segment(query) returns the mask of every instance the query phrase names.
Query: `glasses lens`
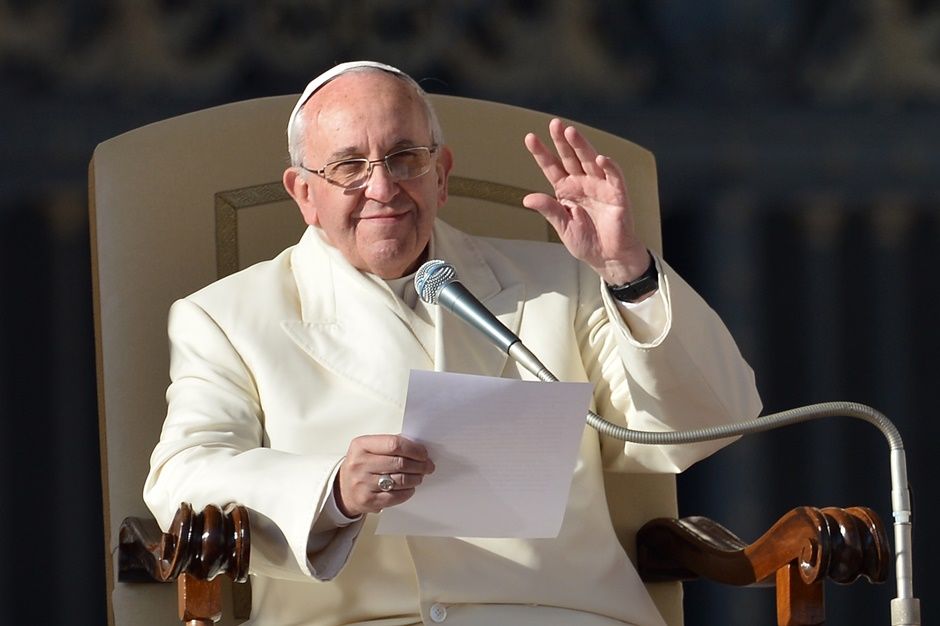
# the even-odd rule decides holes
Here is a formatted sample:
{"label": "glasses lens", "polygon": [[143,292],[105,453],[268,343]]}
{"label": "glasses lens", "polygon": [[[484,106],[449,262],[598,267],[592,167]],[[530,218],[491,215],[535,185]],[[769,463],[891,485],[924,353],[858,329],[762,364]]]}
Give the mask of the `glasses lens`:
{"label": "glasses lens", "polygon": [[[430,170],[430,157],[432,149],[428,147],[414,147],[391,153],[384,158],[384,162],[390,176],[394,180],[407,180],[421,176]],[[348,159],[327,164],[323,171],[323,177],[335,184],[348,189],[357,189],[367,185],[371,169],[369,160],[364,159]]]}
{"label": "glasses lens", "polygon": [[338,185],[349,188],[354,188],[358,186],[362,186],[367,177],[367,173],[369,169],[369,165],[367,159],[351,159],[328,164],[324,169],[324,177],[328,180]]}
{"label": "glasses lens", "polygon": [[415,178],[428,172],[430,164],[430,150],[426,147],[416,147],[403,150],[387,155],[385,161],[389,172],[393,179],[398,180],[405,180]]}

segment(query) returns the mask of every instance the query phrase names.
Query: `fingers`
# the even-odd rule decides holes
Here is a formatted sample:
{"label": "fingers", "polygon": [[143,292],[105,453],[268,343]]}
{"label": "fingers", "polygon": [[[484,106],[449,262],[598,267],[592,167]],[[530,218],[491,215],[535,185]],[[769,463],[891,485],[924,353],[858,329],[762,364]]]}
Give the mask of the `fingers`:
{"label": "fingers", "polygon": [[375,435],[362,437],[367,448],[374,453],[410,459],[420,462],[425,462],[429,460],[426,448],[422,445],[399,435]]}
{"label": "fingers", "polygon": [[[398,435],[367,435],[353,439],[337,476],[338,489],[334,491],[337,503],[344,514],[351,517],[367,512],[377,512],[405,501],[413,495],[415,488],[423,482],[423,478],[434,471],[434,464],[430,459],[424,446]],[[394,483],[391,488],[381,489],[379,480],[382,476],[389,476]]]}
{"label": "fingers", "polygon": [[534,133],[528,133],[524,139],[524,143],[550,184],[555,185],[568,175],[558,158],[548,150],[539,138]]}
{"label": "fingers", "polygon": [[355,499],[354,506],[348,507],[348,513],[346,507],[340,505],[338,500],[337,504],[346,517],[354,517],[366,513],[378,513],[385,509],[401,504],[411,498],[415,492],[415,488],[409,488],[384,492],[380,491],[367,494]]}
{"label": "fingers", "polygon": [[578,160],[581,170],[586,174],[596,177],[603,178],[606,173],[599,163],[599,156],[593,145],[573,126],[565,126],[563,132],[563,137],[574,152]]}
{"label": "fingers", "polygon": [[549,125],[549,132],[562,163],[566,171],[571,175],[577,175],[588,173],[584,168],[584,164],[571,143],[570,138],[570,131],[577,132],[573,127],[566,127],[564,123],[558,118],[553,118]]}
{"label": "fingers", "polygon": [[430,474],[433,470],[433,464],[429,461],[417,461],[399,456],[395,456],[373,455],[367,465],[367,470],[375,474],[389,474],[396,473],[419,474]]}
{"label": "fingers", "polygon": [[541,193],[533,193],[525,196],[522,202],[524,207],[534,210],[541,214],[560,235],[565,229],[567,223],[570,218],[570,211],[555,198],[549,195]]}
{"label": "fingers", "polygon": [[382,476],[389,476],[392,480],[394,485],[390,491],[414,490],[419,485],[423,482],[424,474],[392,473],[394,474],[381,474],[376,476],[376,491],[382,491],[378,484],[378,479]]}
{"label": "fingers", "polygon": [[595,160],[598,166],[602,171],[607,181],[620,193],[626,194],[627,190],[624,176],[622,171],[616,161],[605,156],[598,155]]}
{"label": "fingers", "polygon": [[347,453],[347,462],[365,471],[374,474],[406,473],[413,474],[428,474],[433,472],[434,466],[424,446],[399,435],[367,435],[354,438]]}
{"label": "fingers", "polygon": [[549,181],[553,186],[567,176],[578,176],[586,174],[593,177],[604,178],[607,171],[600,163],[600,157],[591,143],[573,126],[567,125],[557,118],[553,118],[549,125],[549,130],[557,155],[551,153],[536,135],[529,133],[525,136],[524,143]]}

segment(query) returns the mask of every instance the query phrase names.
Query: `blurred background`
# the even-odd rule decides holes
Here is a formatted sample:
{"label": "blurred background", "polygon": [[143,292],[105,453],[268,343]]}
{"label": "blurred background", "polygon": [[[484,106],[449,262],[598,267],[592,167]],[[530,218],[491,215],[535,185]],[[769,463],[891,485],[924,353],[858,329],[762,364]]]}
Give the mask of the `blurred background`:
{"label": "blurred background", "polygon": [[[655,152],[658,161],[666,256],[723,316],[756,371],[767,412],[838,398],[871,404],[896,421],[907,445],[915,503],[915,591],[923,600],[940,579],[926,559],[936,553],[937,497],[930,485],[940,431],[933,402],[940,345],[937,273],[940,263],[940,3],[933,0],[730,0],[490,1],[146,0],[0,0],[0,509],[5,565],[0,572],[0,624],[105,624],[106,620],[86,179],[88,161],[97,142],[165,117],[241,99],[298,92],[310,78],[336,62],[367,57],[402,67],[432,92],[496,100],[555,113],[629,138]],[[887,445],[875,429],[845,418],[744,439],[680,476],[680,513],[709,515],[751,541],[792,506],[870,505],[890,523]],[[729,590],[695,582],[686,586],[688,626],[773,624],[773,590]],[[894,582],[879,587],[826,585],[830,625],[886,624]]]}

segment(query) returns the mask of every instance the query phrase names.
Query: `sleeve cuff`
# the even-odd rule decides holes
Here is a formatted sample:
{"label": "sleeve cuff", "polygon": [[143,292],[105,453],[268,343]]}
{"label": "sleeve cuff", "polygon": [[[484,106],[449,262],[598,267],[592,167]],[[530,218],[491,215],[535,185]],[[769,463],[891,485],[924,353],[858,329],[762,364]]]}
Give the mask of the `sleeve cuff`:
{"label": "sleeve cuff", "polygon": [[324,496],[323,505],[308,534],[306,550],[308,567],[311,575],[320,580],[330,580],[338,574],[345,564],[364,522],[364,515],[350,519],[340,511],[335,501],[333,487],[341,462],[335,466],[330,478],[327,491]]}
{"label": "sleeve cuff", "polygon": [[316,534],[339,528],[345,527],[361,519],[361,515],[351,518],[343,514],[339,509],[335,499],[334,488],[337,476],[342,463],[341,461],[335,467],[329,479],[328,488],[324,500],[324,504],[322,509],[317,517],[311,530],[311,534]]}
{"label": "sleeve cuff", "polygon": [[655,293],[639,302],[635,303],[616,301],[618,311],[634,339],[640,343],[645,344],[653,343],[656,339],[662,336],[667,324],[666,305],[662,289],[658,289]]}

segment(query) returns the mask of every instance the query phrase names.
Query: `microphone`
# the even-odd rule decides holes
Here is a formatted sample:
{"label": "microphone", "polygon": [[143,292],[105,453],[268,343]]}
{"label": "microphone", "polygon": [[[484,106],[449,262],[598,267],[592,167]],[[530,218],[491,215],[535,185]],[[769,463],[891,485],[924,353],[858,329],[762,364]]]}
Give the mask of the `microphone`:
{"label": "microphone", "polygon": [[[587,423],[602,434],[626,442],[649,445],[679,445],[752,434],[825,417],[846,416],[866,421],[878,428],[888,441],[890,454],[891,496],[895,541],[895,574],[898,596],[891,601],[892,626],[920,625],[920,601],[913,595],[912,538],[912,516],[905,450],[899,430],[887,417],[872,407],[854,402],[825,402],[788,410],[741,422],[724,424],[689,430],[658,432],[633,430],[613,423],[588,410]],[[454,266],[442,260],[429,260],[420,267],[415,276],[414,285],[419,297],[428,304],[439,304],[485,336],[495,345],[543,382],[558,382],[557,378],[522,344],[521,340],[504,325],[458,281]]]}
{"label": "microphone", "polygon": [[430,304],[439,304],[473,327],[481,332],[502,350],[505,352],[520,339],[504,325],[487,309],[457,280],[455,268],[449,263],[439,260],[432,260],[423,264],[416,273],[414,281],[416,291],[423,301]]}
{"label": "microphone", "polygon": [[431,260],[424,263],[415,274],[414,284],[416,291],[421,299],[426,303],[440,305],[488,338],[491,342],[542,381],[547,382],[557,382],[557,378],[522,343],[520,339],[501,322],[461,283],[457,280],[456,271],[453,265],[441,260]]}

